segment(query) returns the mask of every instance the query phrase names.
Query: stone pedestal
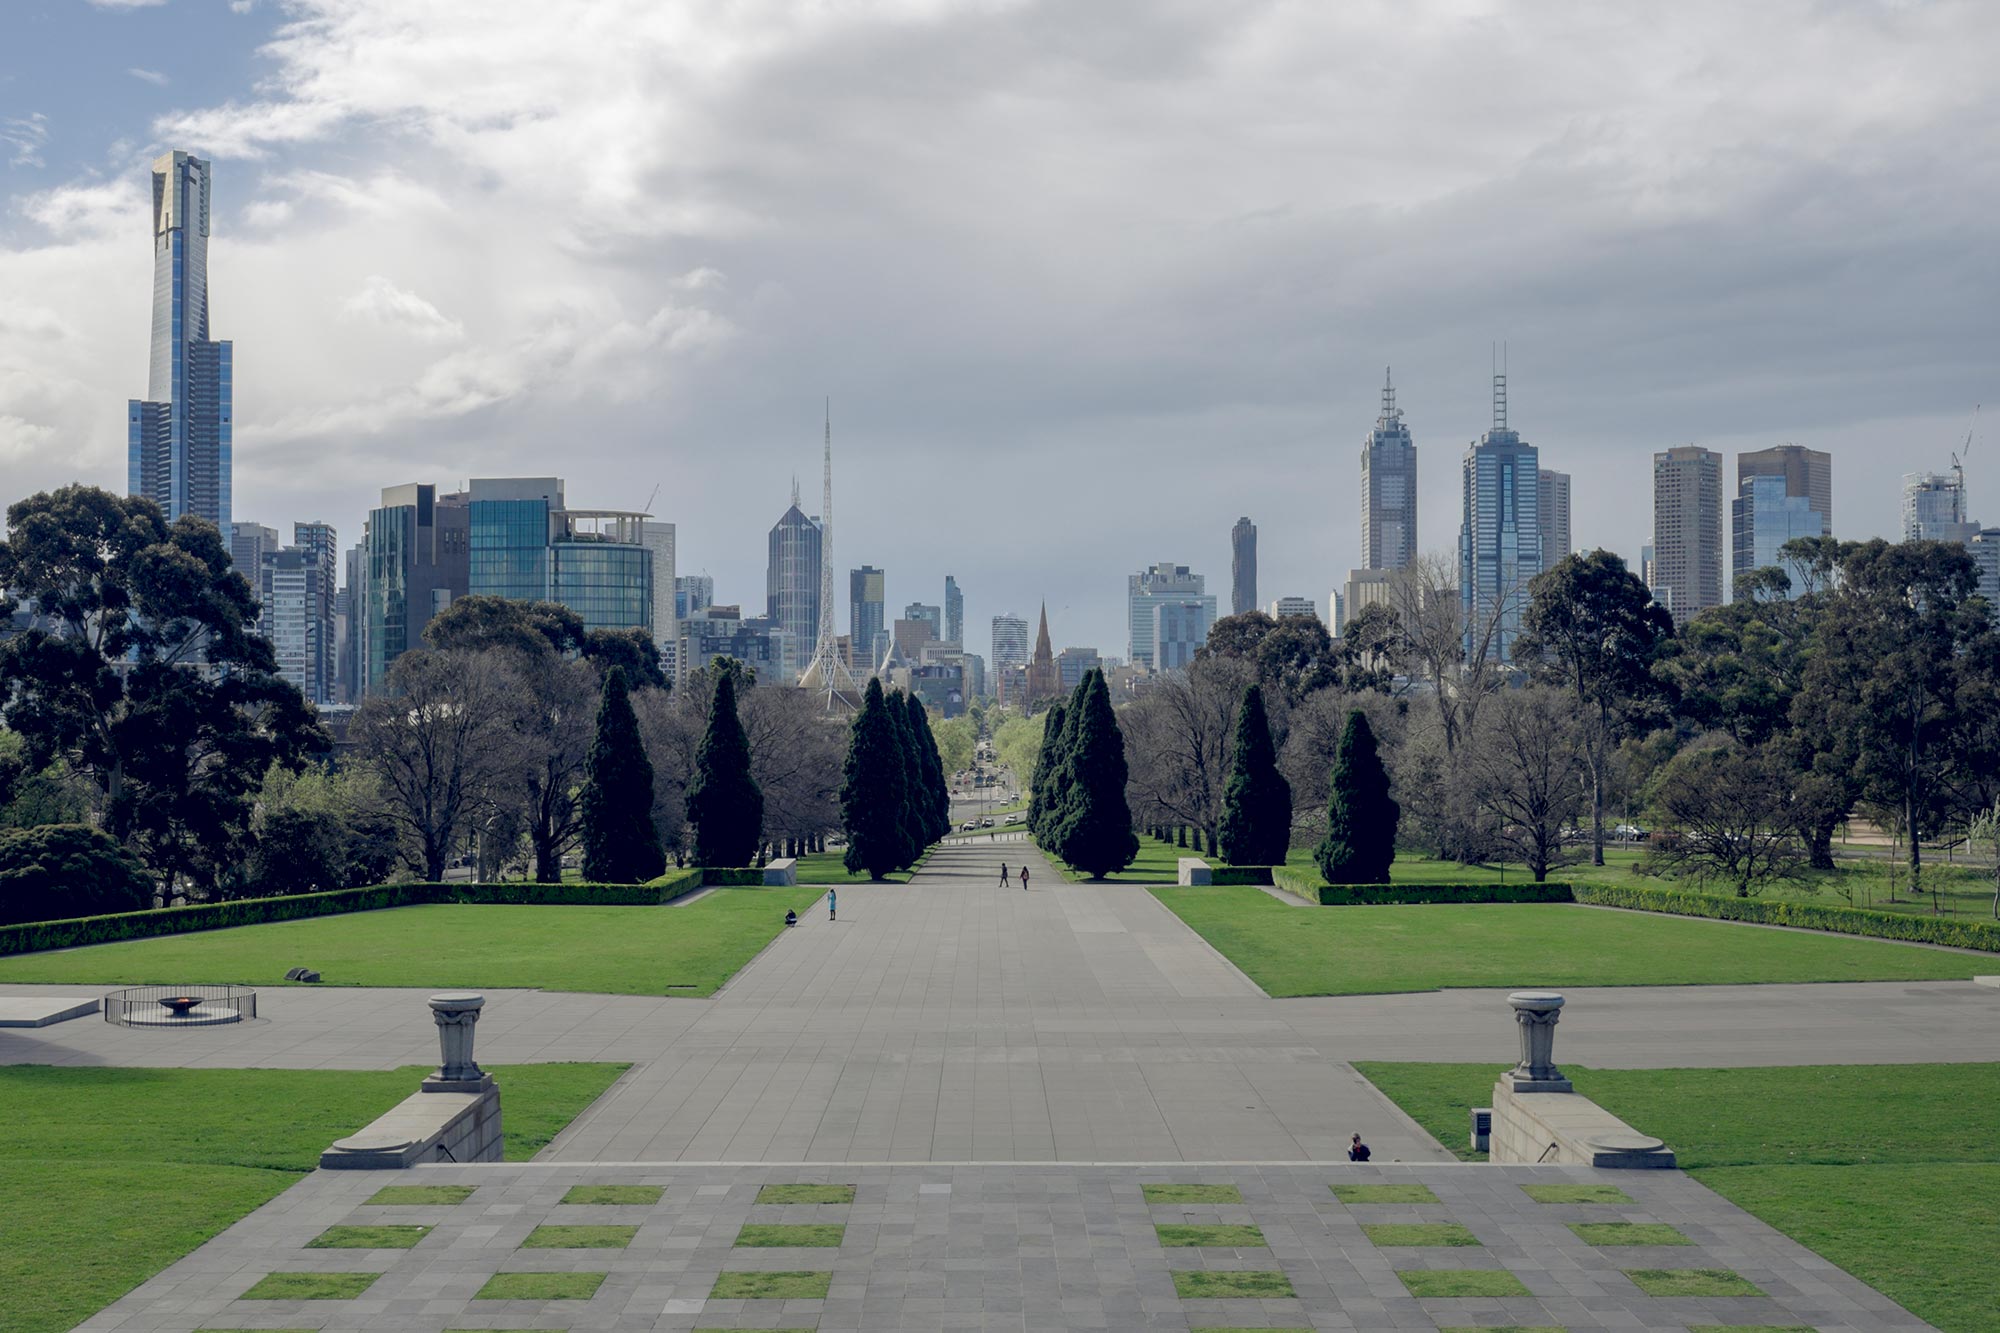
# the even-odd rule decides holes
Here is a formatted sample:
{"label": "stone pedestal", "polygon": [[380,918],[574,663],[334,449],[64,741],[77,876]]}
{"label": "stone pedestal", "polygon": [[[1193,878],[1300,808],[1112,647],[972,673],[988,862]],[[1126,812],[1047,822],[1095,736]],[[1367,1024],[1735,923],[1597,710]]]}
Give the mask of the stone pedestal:
{"label": "stone pedestal", "polygon": [[1183,857],[1177,859],[1177,885],[1182,886],[1207,886],[1212,884],[1212,869],[1204,859],[1196,857]]}
{"label": "stone pedestal", "polygon": [[440,1068],[422,1082],[421,1091],[429,1093],[482,1093],[495,1087],[492,1078],[481,1070],[474,1059],[474,1031],[485,1001],[482,994],[469,992],[451,992],[430,996],[429,1003],[439,1035],[441,1055]]}
{"label": "stone pedestal", "polygon": [[1519,1033],[1520,1059],[1516,1067],[1502,1075],[1501,1083],[1518,1093],[1571,1093],[1574,1087],[1553,1063],[1552,1052],[1554,1032],[1565,999],[1560,993],[1541,991],[1523,991],[1510,994],[1507,999],[1514,1011]]}

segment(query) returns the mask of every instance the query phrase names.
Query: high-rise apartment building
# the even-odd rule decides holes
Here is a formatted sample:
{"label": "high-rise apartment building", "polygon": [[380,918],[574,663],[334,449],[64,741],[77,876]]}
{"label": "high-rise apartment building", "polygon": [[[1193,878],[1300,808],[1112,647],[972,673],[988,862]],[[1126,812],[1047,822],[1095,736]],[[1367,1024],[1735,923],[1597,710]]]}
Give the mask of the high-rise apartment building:
{"label": "high-rise apartment building", "polygon": [[344,555],[344,575],[337,605],[339,628],[338,698],[342,703],[358,704],[365,693],[365,625],[367,548],[364,541],[347,550]]}
{"label": "high-rise apartment building", "polygon": [[559,603],[578,613],[586,630],[641,629],[652,635],[654,610],[653,551],[644,540],[645,516],[635,511],[572,509],[567,505],[561,478],[473,478],[468,492],[470,549],[468,584],[470,593],[527,601],[545,600]]}
{"label": "high-rise apartment building", "polygon": [[673,523],[657,521],[649,517],[642,523],[642,544],[652,552],[651,571],[651,627],[656,648],[661,655],[662,668],[670,682],[679,678],[676,555],[677,529]]}
{"label": "high-rise apartment building", "polygon": [[1538,521],[1541,535],[1544,569],[1550,568],[1572,551],[1571,506],[1571,478],[1569,474],[1547,469],[1538,469],[1537,477],[1538,499]]}
{"label": "high-rise apartment building", "polygon": [[411,484],[383,489],[380,506],[369,513],[361,546],[365,554],[357,615],[360,639],[356,647],[359,694],[376,693],[397,656],[422,644],[422,632],[433,616],[468,591],[470,510],[466,493],[439,495],[431,484]]}
{"label": "high-rise apartment building", "polygon": [[945,578],[945,586],[943,608],[943,632],[940,637],[949,641],[963,643],[963,628],[964,616],[962,592],[953,575],[947,574]]}
{"label": "high-rise apartment building", "polygon": [[189,513],[213,522],[226,537],[232,533],[232,343],[210,340],[207,255],[211,226],[211,163],[175,150],[160,156],[152,165],[152,224],[155,267],[147,399],[128,402],[128,490],[156,501],[171,520]]}
{"label": "high-rise apartment building", "polygon": [[1310,598],[1294,596],[1286,596],[1277,599],[1270,603],[1267,612],[1274,619],[1290,616],[1302,616],[1318,618],[1317,604]]}
{"label": "high-rise apartment building", "polygon": [[991,652],[996,682],[1003,686],[1011,670],[1025,666],[1030,650],[1028,624],[1025,619],[1010,613],[991,617]]}
{"label": "high-rise apartment building", "polygon": [[1691,445],[1675,447],[1653,454],[1654,537],[1648,583],[1657,601],[1671,612],[1676,626],[1682,626],[1701,611],[1723,604],[1725,588],[1722,510],[1723,458],[1717,451]]}
{"label": "high-rise apartment building", "polygon": [[[1732,509],[1734,533],[1732,551],[1733,577],[1738,579],[1756,569],[1782,565],[1782,547],[1792,539],[1825,536],[1824,518],[1812,509],[1808,496],[1789,494],[1783,475],[1765,474],[1742,478]],[[1795,598],[1804,590],[1795,586],[1790,595]]]}
{"label": "high-rise apartment building", "polygon": [[676,620],[687,620],[699,614],[714,603],[714,579],[707,575],[678,576],[674,579]]}
{"label": "high-rise apartment building", "polygon": [[785,632],[787,648],[799,658],[786,664],[785,683],[794,681],[807,664],[819,634],[823,550],[822,529],[818,520],[802,513],[795,486],[792,503],[770,531],[768,545],[766,616]]}
{"label": "high-rise apartment building", "polygon": [[850,648],[855,668],[865,673],[880,665],[886,652],[888,644],[885,624],[886,578],[884,571],[868,565],[850,571]]}
{"label": "high-rise apartment building", "polygon": [[943,609],[936,605],[913,602],[906,605],[903,615],[907,619],[927,623],[930,627],[930,639],[941,641],[947,637],[944,632],[945,624]]}
{"label": "high-rise apartment building", "polygon": [[1184,669],[1192,663],[1197,652],[1204,646],[1215,617],[1215,606],[1213,597],[1191,598],[1160,597],[1151,600],[1148,607],[1152,617],[1151,650],[1154,670],[1165,671]]}
{"label": "high-rise apartment building", "polygon": [[1465,452],[1462,469],[1462,517],[1459,545],[1460,570],[1459,591],[1465,627],[1465,651],[1469,659],[1482,651],[1502,662],[1510,661],[1526,603],[1528,582],[1543,570],[1538,451],[1508,425],[1505,373],[1494,375],[1493,427]]}
{"label": "high-rise apartment building", "polygon": [[[1155,605],[1162,601],[1194,602],[1206,607],[1206,620],[1200,629],[1204,642],[1208,626],[1215,618],[1216,598],[1205,593],[1205,576],[1191,572],[1188,566],[1161,562],[1128,577],[1128,654],[1132,662],[1154,670],[1166,669],[1155,661]],[[1176,630],[1186,628],[1182,617],[1175,620]]]}
{"label": "high-rise apartment building", "polygon": [[1808,449],[1793,443],[1761,450],[1742,453],[1738,457],[1738,480],[1739,490],[1744,479],[1755,476],[1781,476],[1786,482],[1786,496],[1807,498],[1811,511],[1821,514],[1825,525],[1822,535],[1832,535],[1832,490],[1830,453]]}
{"label": "high-rise apartment building", "polygon": [[1410,430],[1397,406],[1393,382],[1386,371],[1380,414],[1362,449],[1362,568],[1394,571],[1413,562],[1417,549],[1417,453]]}
{"label": "high-rise apartment building", "polygon": [[294,522],[293,547],[301,553],[311,572],[307,582],[309,601],[307,609],[308,667],[303,693],[316,704],[337,702],[338,634],[336,607],[341,556],[336,529],[328,522]]}
{"label": "high-rise apartment building", "polygon": [[2000,527],[1986,527],[1967,541],[1967,548],[1979,570],[1978,593],[1985,598],[1996,617],[2000,619]]}
{"label": "high-rise apartment building", "polygon": [[1963,474],[1955,469],[1947,473],[1926,472],[1905,474],[1903,481],[1902,513],[1903,541],[1927,540],[1967,542],[1979,532],[1979,524],[1967,520]]}
{"label": "high-rise apartment building", "polygon": [[1391,571],[1364,568],[1350,570],[1343,590],[1337,590],[1330,600],[1330,610],[1335,618],[1328,625],[1329,633],[1344,634],[1349,620],[1367,606],[1377,604],[1388,605],[1393,601],[1394,577]]}
{"label": "high-rise apartment building", "polygon": [[1238,615],[1257,609],[1257,528],[1246,515],[1237,519],[1231,533],[1232,569],[1232,615]]}
{"label": "high-rise apartment building", "polygon": [[1102,658],[1096,649],[1085,647],[1069,647],[1057,654],[1055,660],[1060,686],[1065,691],[1073,691],[1090,670],[1102,668]]}
{"label": "high-rise apartment building", "polygon": [[256,591],[260,587],[262,559],[265,553],[277,550],[281,545],[278,530],[258,523],[232,522],[226,533],[233,566]]}
{"label": "high-rise apartment building", "polygon": [[311,548],[295,545],[264,554],[262,572],[264,612],[260,621],[262,632],[273,647],[278,674],[314,703],[331,703],[331,567],[318,559]]}

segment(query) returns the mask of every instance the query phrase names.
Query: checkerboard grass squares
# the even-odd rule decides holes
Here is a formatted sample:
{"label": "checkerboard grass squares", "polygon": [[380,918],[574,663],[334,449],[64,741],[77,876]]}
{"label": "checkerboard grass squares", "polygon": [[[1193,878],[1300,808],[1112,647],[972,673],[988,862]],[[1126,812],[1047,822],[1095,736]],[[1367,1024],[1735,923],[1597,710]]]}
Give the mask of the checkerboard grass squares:
{"label": "checkerboard grass squares", "polygon": [[476,1186],[438,1185],[398,1185],[383,1187],[363,1202],[370,1206],[403,1206],[456,1205],[465,1202],[475,1192]]}
{"label": "checkerboard grass squares", "polygon": [[1733,1271],[1718,1269],[1631,1269],[1624,1272],[1646,1295],[1657,1297],[1761,1297],[1767,1294]]}
{"label": "checkerboard grass squares", "polygon": [[1363,1231],[1377,1247],[1474,1247],[1481,1244],[1470,1230],[1459,1224],[1364,1224]]}
{"label": "checkerboard grass squares", "polygon": [[1335,1185],[1331,1187],[1336,1198],[1343,1204],[1426,1204],[1440,1202],[1428,1186],[1417,1183],[1402,1184],[1348,1185]]}
{"label": "checkerboard grass squares", "polygon": [[754,1248],[800,1247],[838,1247],[843,1242],[845,1227],[841,1224],[773,1225],[767,1224],[749,1224],[741,1227],[734,1243],[735,1247]]}
{"label": "checkerboard grass squares", "polygon": [[330,1227],[308,1243],[307,1248],[405,1249],[413,1247],[433,1228],[421,1225],[343,1225]]}
{"label": "checkerboard grass squares", "polygon": [[642,1185],[578,1185],[571,1188],[559,1202],[566,1205],[620,1205],[649,1206],[658,1204],[663,1196],[665,1187]]}
{"label": "checkerboard grass squares", "polygon": [[1440,1333],[1569,1333],[1566,1329],[1560,1326],[1536,1326],[1509,1325],[1505,1326],[1448,1326],[1440,1329]]}
{"label": "checkerboard grass squares", "polygon": [[1572,1223],[1569,1228],[1582,1241],[1597,1246],[1626,1246],[1639,1245],[1684,1246],[1693,1244],[1689,1238],[1672,1226],[1658,1223],[1616,1223]]}
{"label": "checkerboard grass squares", "polygon": [[1295,1297],[1295,1291],[1284,1273],[1277,1271],[1183,1270],[1172,1273],[1177,1295],[1183,1299],[1282,1299]]}
{"label": "checkerboard grass squares", "polygon": [[545,1224],[536,1226],[523,1243],[522,1248],[549,1249],[623,1249],[629,1246],[639,1228],[629,1225],[561,1225]]}
{"label": "checkerboard grass squares", "polygon": [[1596,1184],[1551,1184],[1547,1185],[1521,1185],[1523,1192],[1535,1202],[1543,1204],[1630,1204],[1634,1202],[1625,1192],[1615,1186]]}
{"label": "checkerboard grass squares", "polygon": [[795,1184],[768,1184],[760,1189],[754,1201],[760,1204],[850,1204],[854,1202],[856,1187],[852,1185],[799,1183]]}
{"label": "checkerboard grass squares", "polygon": [[1266,1246],[1266,1241],[1259,1227],[1251,1225],[1214,1224],[1198,1225],[1156,1225],[1159,1243],[1164,1247],[1248,1248]]}
{"label": "checkerboard grass squares", "polygon": [[352,1299],[361,1296],[382,1275],[378,1273],[342,1273],[274,1272],[266,1275],[242,1295],[243,1300],[329,1300]]}
{"label": "checkerboard grass squares", "polygon": [[1514,1274],[1505,1270],[1481,1269],[1444,1269],[1440,1270],[1400,1270],[1397,1275],[1411,1295],[1420,1298],[1498,1298],[1530,1295],[1527,1289]]}
{"label": "checkerboard grass squares", "polygon": [[606,1278],[606,1273],[503,1272],[494,1274],[475,1294],[475,1300],[589,1300]]}
{"label": "checkerboard grass squares", "polygon": [[772,1299],[776,1300],[823,1299],[827,1296],[832,1275],[830,1271],[735,1271],[719,1273],[708,1299]]}
{"label": "checkerboard grass squares", "polygon": [[1244,1202],[1239,1187],[1232,1184],[1153,1183],[1142,1185],[1144,1201],[1148,1204],[1239,1204]]}

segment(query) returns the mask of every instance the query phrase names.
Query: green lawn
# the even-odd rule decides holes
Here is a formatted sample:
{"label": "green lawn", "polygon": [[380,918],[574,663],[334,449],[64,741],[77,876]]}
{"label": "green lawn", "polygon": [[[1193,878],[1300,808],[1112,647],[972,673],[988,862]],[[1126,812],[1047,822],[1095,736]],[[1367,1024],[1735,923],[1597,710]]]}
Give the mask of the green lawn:
{"label": "green lawn", "polygon": [[[9,1333],[57,1333],[74,1325],[283,1191],[313,1167],[324,1147],[358,1129],[415,1090],[426,1070],[340,1071],[82,1068],[0,1065],[0,1107],[5,1107],[6,1129],[0,1136],[0,1254],[1,1326]],[[503,1088],[509,1160],[529,1158],[612,1082],[626,1066],[568,1064],[494,1067]]]}
{"label": "green lawn", "polygon": [[320,971],[326,984],[444,988],[525,988],[619,994],[708,996],[780,933],[787,908],[803,909],[821,895],[812,889],[751,889],[719,890],[687,906],[631,907],[436,904],[240,927],[0,959],[0,981],[70,984],[226,983],[274,986],[292,966],[308,966]]}
{"label": "green lawn", "polygon": [[792,1184],[768,1184],[761,1187],[753,1202],[760,1204],[795,1205],[805,1204],[822,1205],[852,1204],[855,1198],[856,1186],[845,1184],[796,1183]]}
{"label": "green lawn", "polygon": [[1283,1271],[1201,1270],[1176,1270],[1171,1274],[1177,1295],[1181,1299],[1286,1299],[1295,1297],[1295,1291]]}
{"label": "green lawn", "polygon": [[[1990,1260],[2000,1249],[2000,1071],[1994,1063],[1677,1070],[1601,1070],[1564,1066],[1579,1090],[1642,1131],[1663,1137],[1695,1178],[1949,1333],[1984,1333],[2000,1303],[2000,1272]],[[1488,1104],[1499,1064],[1362,1063],[1356,1067],[1459,1157],[1478,1160],[1467,1144],[1467,1107]]]}
{"label": "green lawn", "polygon": [[1064,880],[1074,882],[1174,885],[1178,878],[1178,858],[1203,855],[1193,850],[1177,848],[1169,843],[1140,834],[1138,854],[1133,863],[1123,871],[1116,872],[1099,881],[1093,881],[1067,865],[1046,849],[1040,849]]}
{"label": "green lawn", "polygon": [[[810,854],[797,858],[797,877],[800,885],[839,885],[876,882],[865,872],[849,872],[843,864],[845,848]],[[902,884],[910,881],[912,871],[898,871],[887,874],[881,882]]]}
{"label": "green lawn", "polygon": [[830,1271],[726,1271],[717,1276],[708,1299],[751,1299],[796,1300],[823,1299],[827,1296],[832,1275]]}
{"label": "green lawn", "polygon": [[1966,978],[1991,967],[1990,960],[1913,945],[1653,914],[1611,912],[1566,904],[1387,905],[1313,909],[1290,905],[1255,887],[1155,889],[1155,896],[1273,996],[1377,993],[1463,987],[1655,985]]}

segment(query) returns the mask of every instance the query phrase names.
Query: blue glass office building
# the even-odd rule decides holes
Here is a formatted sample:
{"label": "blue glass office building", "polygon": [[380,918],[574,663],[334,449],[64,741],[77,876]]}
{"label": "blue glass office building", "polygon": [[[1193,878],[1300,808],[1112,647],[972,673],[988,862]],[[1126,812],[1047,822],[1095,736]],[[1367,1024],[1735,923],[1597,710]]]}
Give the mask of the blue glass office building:
{"label": "blue glass office building", "polygon": [[227,537],[231,526],[232,343],[209,340],[207,253],[211,224],[211,174],[209,162],[178,151],[163,154],[152,165],[155,269],[148,397],[128,403],[128,490],[157,501],[171,520],[190,513],[213,522]]}
{"label": "blue glass office building", "polygon": [[1468,660],[1480,656],[1510,662],[1527,600],[1528,583],[1544,570],[1538,450],[1507,425],[1505,375],[1494,376],[1494,426],[1467,450],[1463,462],[1462,522],[1459,542],[1461,603],[1465,628],[1465,650]]}
{"label": "blue glass office building", "polygon": [[567,509],[560,478],[513,479],[475,479],[471,482],[468,591],[473,595],[489,595],[524,601],[553,600],[579,614],[586,629],[641,629],[653,633],[653,550],[644,543],[644,514],[627,511]]}

